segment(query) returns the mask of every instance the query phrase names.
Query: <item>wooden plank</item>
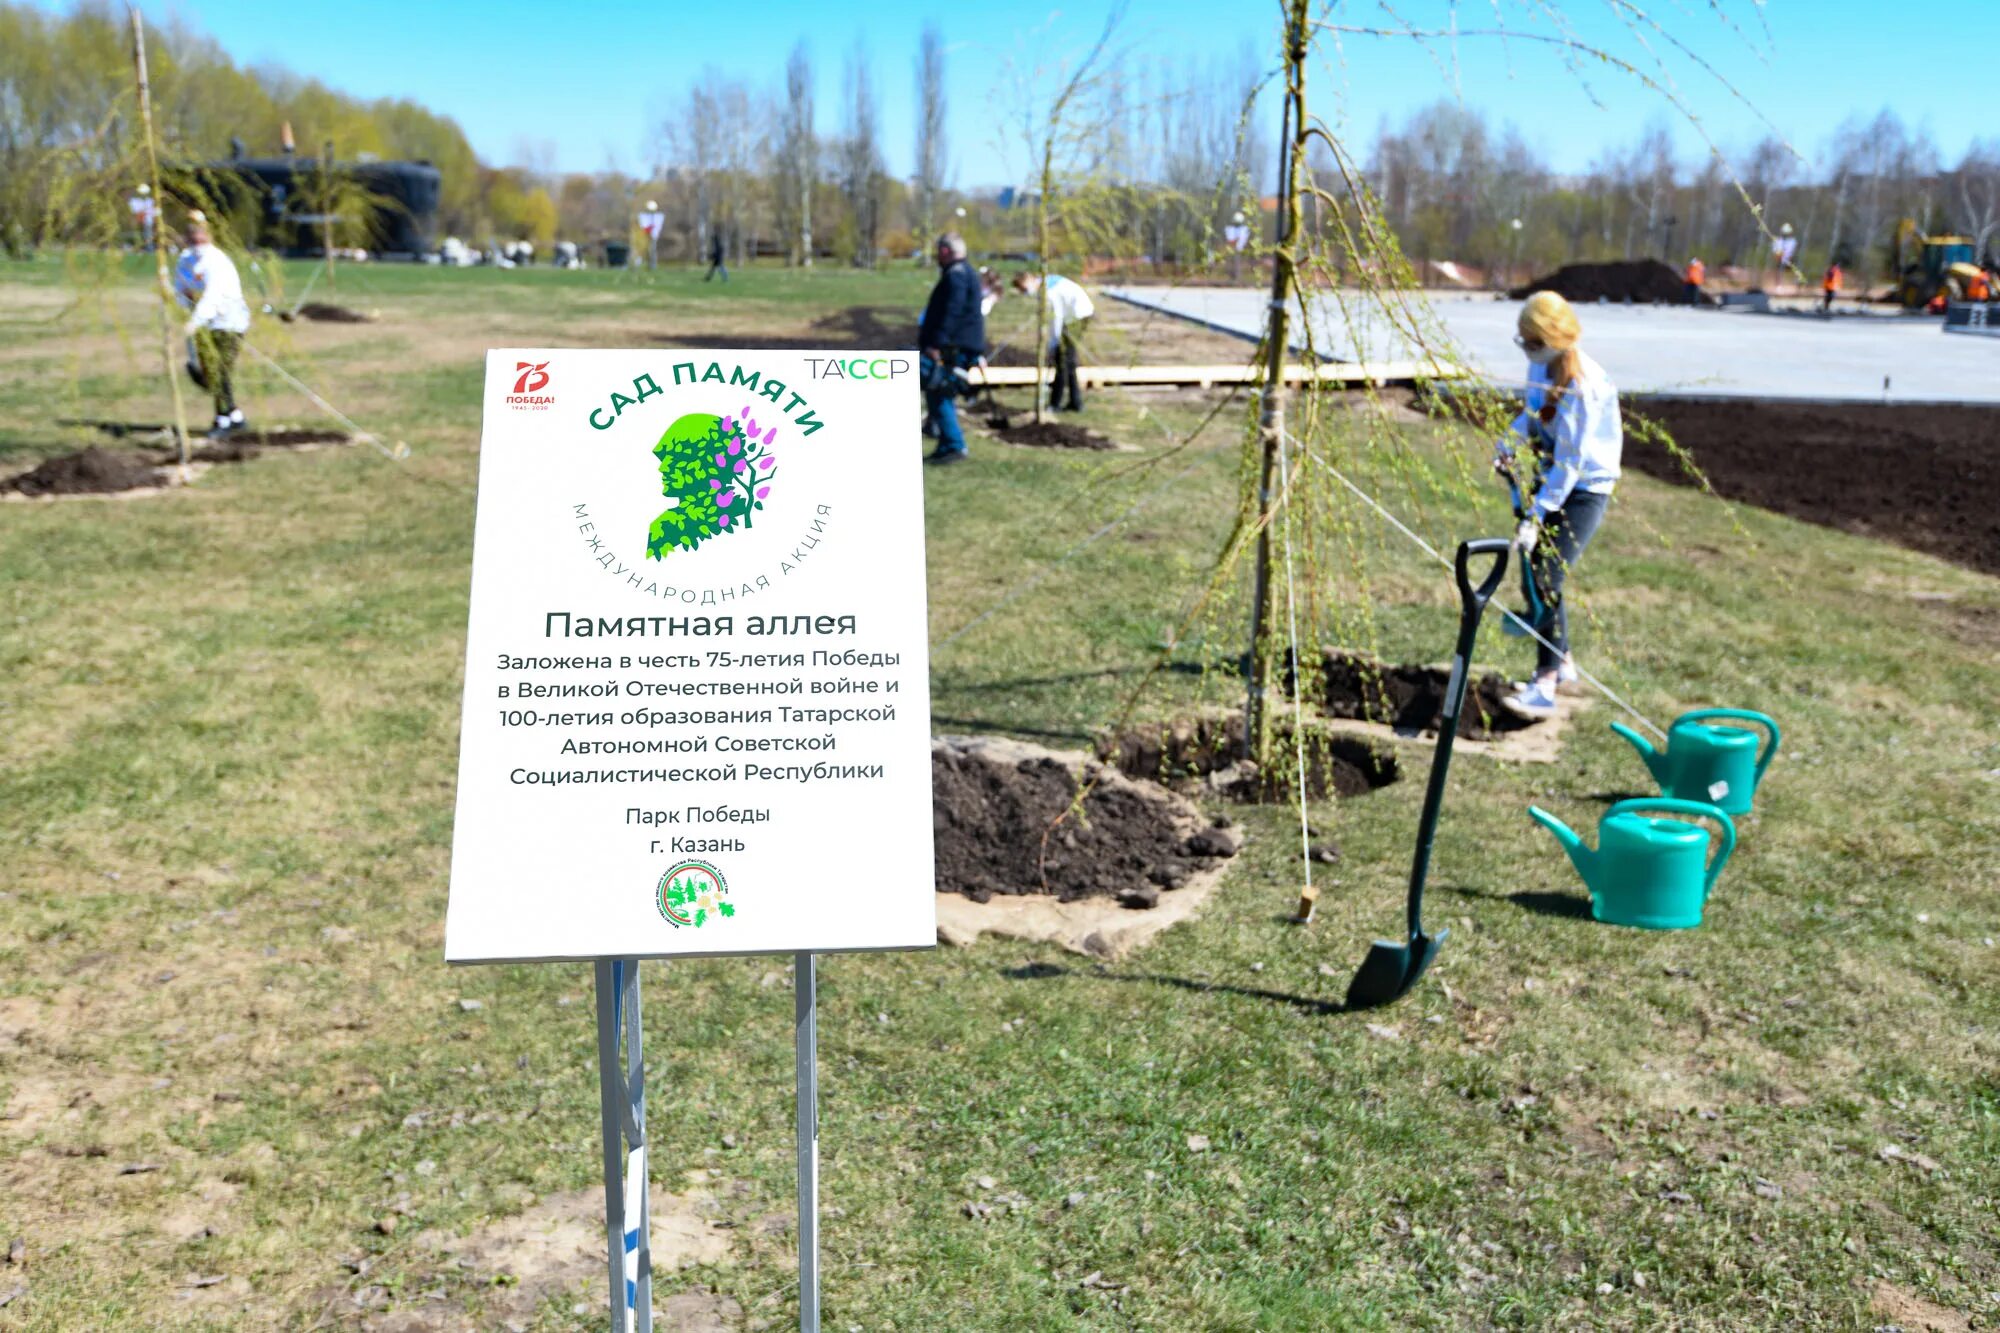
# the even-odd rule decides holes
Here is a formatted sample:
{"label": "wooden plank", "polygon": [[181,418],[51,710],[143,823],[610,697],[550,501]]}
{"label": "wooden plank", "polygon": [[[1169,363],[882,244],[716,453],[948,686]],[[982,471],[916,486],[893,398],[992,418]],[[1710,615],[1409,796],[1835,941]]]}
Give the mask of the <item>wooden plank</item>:
{"label": "wooden plank", "polygon": [[[1114,365],[1080,366],[1079,378],[1089,385],[1181,385],[1205,387],[1221,384],[1245,384],[1260,381],[1263,371],[1250,365],[1189,365],[1185,366],[1149,365],[1120,366]],[[1285,367],[1285,381],[1299,384],[1316,378],[1319,382],[1346,385],[1411,383],[1419,379],[1458,378],[1463,372],[1409,360],[1360,363],[1327,363],[1314,367],[1296,364]],[[1035,382],[1034,367],[1007,367],[968,371],[969,379],[997,387],[1026,387]]]}

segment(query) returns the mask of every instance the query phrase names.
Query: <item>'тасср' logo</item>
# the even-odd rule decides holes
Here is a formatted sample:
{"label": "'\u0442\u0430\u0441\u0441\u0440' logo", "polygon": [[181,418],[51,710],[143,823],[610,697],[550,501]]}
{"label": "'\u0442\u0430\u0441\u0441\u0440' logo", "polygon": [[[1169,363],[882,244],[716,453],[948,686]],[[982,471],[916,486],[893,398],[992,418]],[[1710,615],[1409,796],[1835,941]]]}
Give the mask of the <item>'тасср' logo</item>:
{"label": "'\u0442\u0430\u0441\u0441\u0440' logo", "polygon": [[548,368],[549,362],[518,361],[515,366],[516,376],[512,392],[505,400],[509,407],[519,410],[546,410],[553,405],[554,395],[541,392],[549,387],[551,378]]}
{"label": "'\u0442\u0430\u0441\u0441\u0440' logo", "polygon": [[727,901],[727,883],[720,870],[711,863],[698,860],[686,860],[673,865],[659,879],[656,886],[656,904],[662,916],[674,927],[700,927],[717,917],[728,918],[735,914],[734,905]]}

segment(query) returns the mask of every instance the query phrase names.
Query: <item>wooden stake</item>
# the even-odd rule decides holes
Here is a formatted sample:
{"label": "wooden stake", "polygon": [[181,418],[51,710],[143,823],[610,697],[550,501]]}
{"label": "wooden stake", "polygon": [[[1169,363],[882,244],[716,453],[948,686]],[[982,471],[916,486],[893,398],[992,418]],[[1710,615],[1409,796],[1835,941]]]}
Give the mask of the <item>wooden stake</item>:
{"label": "wooden stake", "polygon": [[145,143],[151,189],[156,215],[152,231],[157,291],[160,299],[162,365],[172,398],[180,480],[188,480],[190,443],[184,404],[174,356],[174,325],[171,315],[174,303],[166,254],[166,220],[153,125],[143,20],[135,5],[129,9],[133,38],[137,96]]}
{"label": "wooden stake", "polygon": [[1312,923],[1317,898],[1319,894],[1318,886],[1309,884],[1302,889],[1297,910],[1293,919],[1296,924],[1308,924]]}

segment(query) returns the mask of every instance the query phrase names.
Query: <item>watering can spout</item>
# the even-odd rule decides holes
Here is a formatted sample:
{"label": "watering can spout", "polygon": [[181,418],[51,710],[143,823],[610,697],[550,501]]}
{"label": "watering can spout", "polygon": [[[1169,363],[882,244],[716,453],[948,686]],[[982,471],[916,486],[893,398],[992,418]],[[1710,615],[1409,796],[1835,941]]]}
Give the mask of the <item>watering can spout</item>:
{"label": "watering can spout", "polygon": [[1636,731],[1622,723],[1613,721],[1610,725],[1612,730],[1626,739],[1633,745],[1647,766],[1655,781],[1664,787],[1669,782],[1670,774],[1666,753],[1660,750]]}
{"label": "watering can spout", "polygon": [[1530,806],[1529,815],[1553,834],[1566,852],[1577,870],[1588,885],[1592,883],[1597,855],[1595,851],[1584,844],[1580,836],[1557,817],[1538,807]]}

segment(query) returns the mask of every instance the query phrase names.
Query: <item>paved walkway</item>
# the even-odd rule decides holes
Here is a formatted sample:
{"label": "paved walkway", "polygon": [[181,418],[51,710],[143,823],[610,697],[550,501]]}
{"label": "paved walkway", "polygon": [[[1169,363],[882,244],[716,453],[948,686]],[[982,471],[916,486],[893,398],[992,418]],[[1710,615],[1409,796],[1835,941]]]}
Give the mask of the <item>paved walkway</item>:
{"label": "paved walkway", "polygon": [[[1944,334],[1937,318],[1834,317],[1793,314],[1759,314],[1679,307],[1580,305],[1586,347],[1625,392],[1697,396],[2000,404],[2000,339]],[[1488,297],[1431,294],[1420,305],[1455,348],[1456,359],[1498,383],[1518,382],[1526,363],[1512,342],[1519,302]],[[1107,289],[1109,295],[1254,340],[1260,335],[1267,293],[1227,288],[1128,287]],[[1400,359],[1414,355],[1412,343],[1378,310],[1345,293],[1353,308],[1345,318],[1332,300],[1317,304],[1314,342],[1321,355],[1344,360]],[[1292,340],[1297,349],[1307,346],[1302,334]]]}

